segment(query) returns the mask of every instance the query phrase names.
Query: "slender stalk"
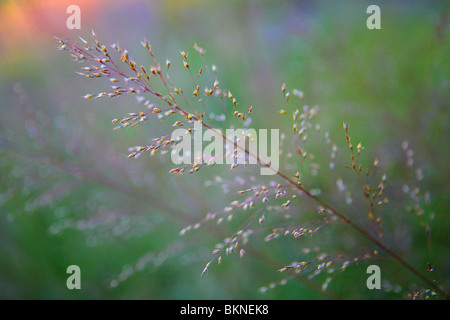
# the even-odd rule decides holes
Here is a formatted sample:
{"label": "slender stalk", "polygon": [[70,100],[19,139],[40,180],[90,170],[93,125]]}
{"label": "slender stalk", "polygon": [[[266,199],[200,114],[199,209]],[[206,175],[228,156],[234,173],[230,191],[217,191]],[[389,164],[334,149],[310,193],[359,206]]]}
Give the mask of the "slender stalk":
{"label": "slender stalk", "polygon": [[[374,237],[364,229],[358,225],[345,215],[322,200],[313,195],[301,185],[296,182],[280,170],[276,170],[269,164],[263,161],[256,155],[254,155],[247,149],[238,144],[238,148],[239,148],[250,156],[256,159],[258,163],[267,167],[274,171],[280,177],[291,184],[305,195],[329,210],[348,225],[376,245],[382,250],[392,257],[396,261],[406,268],[425,283],[431,287],[447,299],[450,298],[446,290],[441,288],[431,280],[426,277],[391,249]],[[227,142],[234,145],[234,141],[232,141],[225,136],[219,131],[205,123],[200,119],[193,115],[193,121],[198,121],[206,128],[213,131],[220,136]],[[186,116],[187,112],[183,110],[180,106],[162,97],[158,97],[167,103],[172,107],[180,111],[183,116]]]}
{"label": "slender stalk", "polygon": [[[402,265],[428,285],[445,297],[449,298],[448,294],[446,291],[409,264],[395,252],[353,221],[348,217],[322,200],[311,194],[308,190],[284,173],[271,167],[271,165],[263,161],[256,155],[251,154],[250,151],[238,144],[238,148],[242,150],[250,156],[257,160],[257,162],[272,170],[284,180],[290,183],[301,192],[314,201],[326,208],[352,228],[376,245],[382,250],[392,257],[396,261]],[[235,142],[230,140],[219,131],[206,124],[197,114],[191,115],[177,104],[163,77],[161,76],[162,81],[169,93],[172,101],[168,100],[158,92],[150,89],[142,80],[140,85],[144,92],[147,92],[162,101],[168,104],[170,108],[173,108],[186,118],[190,117],[194,121],[199,121],[205,127],[212,130],[233,146]],[[74,52],[80,56],[84,55],[95,61],[100,61],[84,50],[68,42],[58,39],[62,48],[68,45],[72,46]],[[102,61],[103,64],[113,72],[125,77],[127,76],[113,62],[113,68],[106,62]],[[153,54],[148,48],[148,44],[145,42],[145,46],[153,58]],[[93,35],[99,47],[95,34],[93,34]],[[123,57],[124,61],[127,61],[127,57]],[[356,168],[354,163],[353,168]]]}
{"label": "slender stalk", "polygon": [[[421,273],[407,262],[395,252],[370,234],[364,229],[358,225],[345,215],[334,208],[322,200],[313,195],[301,185],[297,183],[284,173],[271,167],[270,164],[266,163],[260,159],[257,155],[253,155],[249,150],[239,145],[237,146],[250,156],[255,158],[259,163],[273,170],[280,177],[291,184],[304,194],[330,211],[359,233],[372,242],[389,255],[396,261],[401,264],[425,283],[434,289],[447,299],[450,298],[446,290],[441,288],[431,280],[427,278]],[[217,134],[221,135],[223,139],[230,143],[233,143],[229,139],[220,132],[207,125],[202,123],[203,125],[209,129],[214,130]]]}
{"label": "slender stalk", "polygon": [[[359,233],[372,242],[389,255],[396,261],[401,264],[425,283],[434,289],[447,299],[450,298],[447,292],[436,284],[431,280],[427,278],[421,273],[407,262],[391,249],[382,243],[361,227],[358,225],[345,215],[334,208],[322,200],[313,195],[301,185],[297,183],[280,170],[276,170],[269,164],[263,161],[256,155],[254,155],[247,149],[238,144],[238,148],[239,148],[250,156],[254,158],[261,164],[272,170],[283,179],[291,184],[304,194],[330,211]],[[234,142],[229,139],[219,131],[205,123],[200,119],[194,116],[192,120],[199,121],[205,128],[212,130],[230,144],[234,145]],[[179,110],[184,115],[188,114],[180,106],[172,103],[166,99],[162,98],[165,102]]]}

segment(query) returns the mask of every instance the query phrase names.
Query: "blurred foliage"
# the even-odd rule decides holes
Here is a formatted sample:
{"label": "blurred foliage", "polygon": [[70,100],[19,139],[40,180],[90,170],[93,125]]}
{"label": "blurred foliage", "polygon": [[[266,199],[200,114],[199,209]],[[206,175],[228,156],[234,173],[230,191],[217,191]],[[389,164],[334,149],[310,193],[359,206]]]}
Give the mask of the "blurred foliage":
{"label": "blurred foliage", "polygon": [[[369,291],[365,286],[367,261],[352,266],[330,283],[327,292],[320,292],[321,281],[290,281],[263,294],[257,289],[284,278],[275,270],[299,258],[301,248],[325,245],[341,240],[344,249],[356,240],[345,227],[329,228],[309,239],[271,243],[252,241],[244,259],[233,255],[211,268],[205,276],[199,277],[214,245],[239,226],[240,220],[218,229],[204,227],[180,237],[178,233],[183,227],[228,204],[235,195],[223,195],[220,188],[204,187],[204,182],[219,174],[230,177],[226,170],[215,168],[190,176],[174,177],[166,173],[173,167],[168,157],[127,159],[127,147],[144,144],[162,132],[160,124],[113,132],[111,120],[141,108],[132,97],[90,101],[80,98],[87,93],[104,91],[107,83],[87,81],[74,73],[77,68],[68,55],[57,51],[54,36],[74,38],[79,35],[87,38],[93,28],[105,44],[117,41],[140,63],[151,63],[139,43],[144,37],[149,40],[160,61],[170,58],[174,66],[173,77],[180,82],[190,81],[181,75],[179,49],[192,52],[194,42],[206,49],[206,62],[217,65],[221,82],[238,97],[241,105],[254,107],[253,128],[283,128],[287,123],[277,113],[283,101],[280,87],[283,82],[304,92],[303,104],[320,106],[320,123],[343,151],[345,146],[342,121],[350,123],[352,136],[365,146],[364,162],[378,157],[387,173],[392,194],[400,193],[402,185],[396,183],[410,177],[400,145],[407,139],[415,153],[415,161],[424,171],[423,188],[431,193],[430,211],[436,214],[432,225],[432,254],[428,251],[427,242],[415,216],[396,222],[398,208],[385,214],[394,226],[409,225],[397,250],[423,272],[431,260],[441,281],[449,287],[450,262],[448,229],[449,223],[448,117],[449,67],[448,3],[444,1],[375,1],[382,11],[382,29],[371,31],[366,28],[366,7],[374,2],[316,1],[197,1],[79,1],[83,16],[81,31],[70,31],[65,28],[67,1],[0,1],[0,155],[0,298],[33,299],[242,299],[403,298],[413,277],[398,265],[387,260],[377,261],[383,271],[383,278],[404,291]],[[66,287],[66,267],[72,264],[80,265],[82,272],[82,290],[69,291]],[[326,184],[326,177],[319,177],[316,185]],[[192,53],[192,65],[201,63]]]}

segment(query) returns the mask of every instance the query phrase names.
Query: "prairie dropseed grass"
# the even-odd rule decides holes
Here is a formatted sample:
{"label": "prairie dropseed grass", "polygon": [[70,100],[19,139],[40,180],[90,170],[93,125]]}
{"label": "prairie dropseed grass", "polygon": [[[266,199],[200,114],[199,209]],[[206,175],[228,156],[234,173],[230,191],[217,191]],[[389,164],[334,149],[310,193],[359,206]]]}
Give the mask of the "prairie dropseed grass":
{"label": "prairie dropseed grass", "polygon": [[[447,299],[447,293],[440,283],[409,263],[394,249],[397,245],[389,234],[393,229],[391,216],[398,207],[391,205],[390,194],[398,194],[397,190],[389,192],[390,179],[382,170],[382,163],[376,158],[367,164],[360,156],[370,148],[350,135],[350,124],[343,122],[343,140],[348,148],[339,159],[340,148],[315,120],[320,107],[298,106],[305,93],[297,89],[289,90],[287,84],[282,83],[281,92],[284,100],[280,108],[268,117],[285,117],[286,128],[282,129],[279,142],[280,168],[273,166],[273,161],[252,152],[251,144],[256,137],[250,133],[251,117],[258,113],[257,106],[243,106],[221,80],[217,78],[217,65],[206,65],[204,57],[206,51],[195,43],[194,48],[203,64],[200,68],[191,61],[191,52],[180,50],[181,65],[192,81],[189,87],[182,87],[172,82],[169,71],[176,62],[167,59],[163,65],[159,63],[149,42],[145,40],[141,44],[150,56],[151,66],[141,65],[133,60],[130,53],[115,43],[111,47],[115,53],[111,54],[92,31],[92,43],[81,38],[81,44],[57,38],[59,49],[67,51],[82,66],[79,74],[89,79],[102,78],[113,85],[105,92],[85,94],[84,99],[114,98],[126,95],[134,95],[142,109],[112,120],[115,129],[143,126],[156,121],[166,121],[168,130],[179,129],[185,133],[183,140],[174,139],[170,132],[155,138],[146,145],[129,147],[129,158],[138,158],[145,154],[169,156],[185,138],[196,144],[195,134],[199,126],[214,133],[229,148],[206,157],[202,154],[189,154],[193,161],[171,169],[169,173],[181,177],[208,169],[208,175],[213,174],[219,155],[231,160],[229,169],[234,176],[216,177],[205,180],[205,188],[220,187],[225,194],[233,193],[235,198],[226,207],[204,213],[204,218],[189,224],[178,233],[183,236],[194,230],[240,221],[238,228],[216,245],[200,275],[205,275],[215,261],[220,264],[227,256],[235,254],[244,259],[248,253],[247,244],[255,238],[267,243],[282,238],[293,241],[316,237],[318,233],[327,233],[329,226],[343,226],[360,237],[359,252],[325,253],[319,247],[297,249],[299,254],[308,258],[281,265],[278,269],[286,278],[263,287],[259,291],[264,292],[297,277],[312,280],[322,274],[326,275],[321,286],[322,291],[327,290],[331,281],[351,266],[363,261],[393,260],[413,274],[423,285],[409,293],[411,298],[424,298],[436,295]],[[405,140],[400,149],[404,151],[407,167],[412,169],[416,179],[413,184],[403,184],[402,191],[407,197],[407,210],[415,214],[429,239],[431,215],[426,213],[424,208],[429,201],[430,194],[419,189],[424,172],[421,168],[414,169],[414,153]],[[243,128],[242,141],[231,140],[221,130]],[[249,165],[252,158],[259,166],[272,171],[273,175],[266,177],[255,173]],[[210,112],[212,103],[221,107],[222,114]],[[239,153],[246,160],[238,164]],[[325,185],[317,184],[321,181],[328,181]],[[342,241],[333,238],[330,243]],[[114,286],[121,282],[115,279]]]}

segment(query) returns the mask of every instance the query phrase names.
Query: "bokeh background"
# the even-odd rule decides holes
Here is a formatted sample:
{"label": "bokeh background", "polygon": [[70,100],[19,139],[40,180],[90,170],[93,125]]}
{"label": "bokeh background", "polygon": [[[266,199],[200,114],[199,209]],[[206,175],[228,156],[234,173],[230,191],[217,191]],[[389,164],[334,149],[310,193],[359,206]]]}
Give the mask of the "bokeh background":
{"label": "bokeh background", "polygon": [[[398,239],[396,248],[424,274],[430,260],[440,276],[431,275],[448,286],[450,282],[449,227],[448,113],[449,69],[448,1],[209,1],[199,0],[157,1],[68,1],[64,0],[4,1],[0,3],[0,298],[7,299],[322,299],[326,298],[397,299],[405,297],[412,283],[420,283],[397,265],[382,261],[383,279],[389,282],[382,291],[372,292],[365,287],[365,262],[351,268],[331,282],[326,292],[320,291],[321,281],[294,280],[263,293],[257,289],[283,279],[276,269],[291,262],[304,246],[326,245],[326,234],[291,244],[250,242],[246,257],[231,256],[199,277],[213,247],[240,223],[218,229],[201,228],[180,238],[179,230],[213,210],[223,208],[233,199],[218,188],[205,187],[204,182],[219,172],[214,168],[197,175],[170,176],[166,173],[173,167],[168,157],[127,159],[127,147],[144,144],[162,131],[158,124],[114,132],[110,120],[141,109],[133,97],[92,101],[81,98],[84,94],[104,91],[108,84],[101,81],[88,81],[74,73],[79,69],[69,55],[58,50],[54,36],[75,39],[79,36],[88,39],[93,28],[104,45],[117,41],[141,64],[150,63],[139,41],[148,39],[161,62],[170,57],[173,64],[180,63],[179,50],[189,51],[194,56],[193,43],[206,49],[206,61],[218,66],[220,78],[244,106],[254,105],[253,127],[281,128],[287,124],[276,116],[282,100],[280,88],[283,82],[304,92],[303,104],[320,106],[320,123],[340,146],[345,146],[341,122],[349,122],[353,136],[362,141],[368,156],[380,158],[394,186],[391,191],[395,194],[409,174],[402,156],[401,143],[407,140],[414,151],[415,162],[424,170],[423,188],[430,191],[431,201],[426,214],[433,212],[431,251],[418,219],[394,220],[401,210],[394,206],[391,215],[393,225],[409,224],[408,231]],[[66,267],[72,264],[80,265],[82,272],[82,291],[66,289]],[[382,30],[368,30],[366,9],[372,3],[381,7]],[[81,30],[68,30],[66,7],[75,3],[81,7]],[[333,234],[338,241],[351,236],[344,229]]]}

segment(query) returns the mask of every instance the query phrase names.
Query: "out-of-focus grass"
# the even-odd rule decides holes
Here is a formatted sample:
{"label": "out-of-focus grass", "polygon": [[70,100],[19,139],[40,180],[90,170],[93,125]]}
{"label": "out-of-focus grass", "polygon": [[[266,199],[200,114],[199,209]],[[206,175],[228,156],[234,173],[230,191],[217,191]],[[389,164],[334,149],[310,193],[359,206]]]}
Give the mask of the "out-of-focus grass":
{"label": "out-of-focus grass", "polygon": [[[425,173],[424,185],[431,193],[436,220],[433,224],[433,258],[426,251],[426,242],[417,227],[408,238],[416,254],[410,257],[418,265],[432,258],[447,283],[450,270],[448,247],[448,167],[448,66],[449,47],[445,1],[401,3],[379,2],[382,9],[382,30],[369,31],[365,26],[367,2],[289,2],[279,3],[247,1],[216,2],[202,1],[134,2],[130,5],[117,2],[110,3],[102,12],[93,10],[80,32],[65,30],[65,11],[54,12],[55,22],[42,22],[42,29],[24,34],[20,42],[4,41],[0,65],[1,137],[0,296],[4,298],[60,298],[265,299],[318,299],[323,295],[295,281],[261,294],[257,289],[281,278],[275,268],[290,263],[278,245],[254,245],[276,259],[276,267],[257,255],[248,255],[245,259],[229,258],[200,278],[200,273],[214,244],[221,239],[201,229],[180,240],[178,232],[186,223],[176,212],[184,210],[194,217],[203,217],[208,209],[224,207],[232,198],[222,197],[217,190],[203,187],[204,179],[211,179],[212,172],[179,180],[166,174],[171,167],[168,159],[125,160],[127,147],[141,144],[158,135],[159,126],[112,132],[111,119],[140,109],[133,98],[92,101],[80,99],[86,93],[104,91],[107,83],[89,82],[73,73],[77,66],[64,54],[57,52],[53,36],[87,37],[92,27],[106,44],[117,41],[138,61],[150,63],[139,43],[146,36],[162,62],[166,57],[179,64],[179,49],[193,52],[192,45],[196,42],[207,50],[206,61],[218,65],[221,82],[237,96],[242,106],[254,105],[253,127],[283,128],[287,123],[276,115],[282,101],[280,89],[282,82],[305,93],[302,104],[319,105],[321,125],[329,131],[332,138],[343,146],[342,121],[349,122],[353,136],[366,146],[367,161],[378,155],[386,167],[390,181],[407,176],[400,150],[401,141],[409,140]],[[386,297],[399,298],[395,293],[375,293],[365,289],[365,268],[352,267],[331,283],[329,289],[331,297],[369,298]],[[24,127],[30,125],[29,118],[13,88],[19,82],[28,96],[27,102],[44,123],[50,150],[36,145]],[[111,280],[146,254],[155,253],[154,261],[115,287],[110,289]],[[82,268],[82,291],[69,291],[65,286],[65,268],[75,263]],[[69,194],[35,207],[28,205],[52,187],[69,185]],[[123,215],[116,220],[90,228],[78,222],[109,211]],[[76,168],[75,173],[61,169],[46,160],[49,154]],[[397,265],[387,265],[399,277],[388,280],[401,282],[407,277]],[[313,238],[286,246],[290,249],[315,244]],[[54,234],[54,229],[72,220],[73,226]],[[168,215],[164,203],[169,203],[176,209]],[[146,191],[157,199],[145,200]],[[5,28],[2,37],[14,36]],[[101,173],[101,177],[89,175],[91,171]],[[199,62],[192,53],[192,65]]]}

